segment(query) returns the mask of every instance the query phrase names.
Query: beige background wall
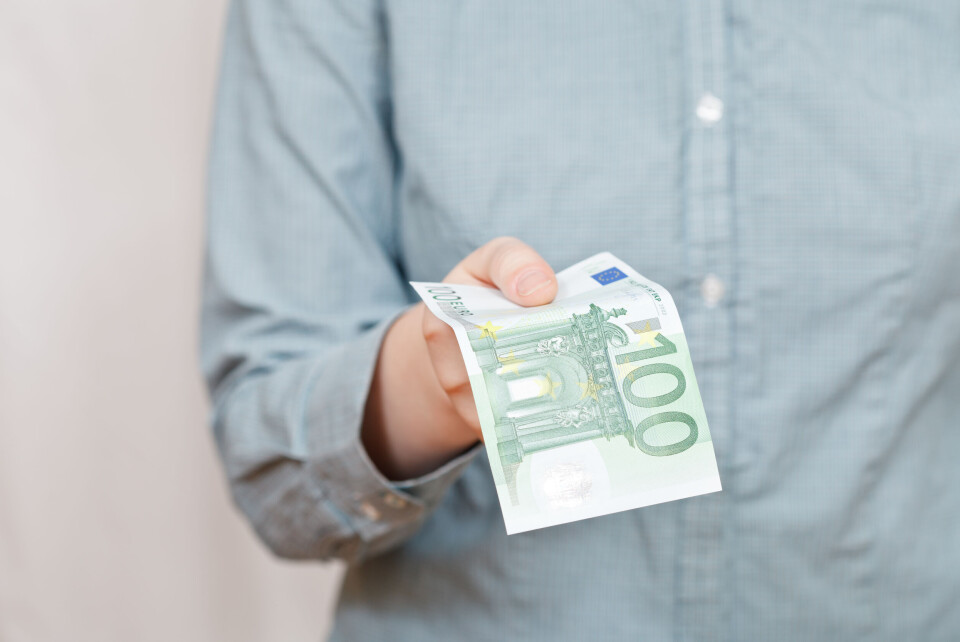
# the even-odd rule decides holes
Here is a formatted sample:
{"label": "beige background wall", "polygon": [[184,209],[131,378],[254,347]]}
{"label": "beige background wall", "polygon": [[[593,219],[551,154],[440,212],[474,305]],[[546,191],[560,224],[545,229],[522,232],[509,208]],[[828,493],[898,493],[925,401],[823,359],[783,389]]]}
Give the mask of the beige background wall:
{"label": "beige background wall", "polygon": [[202,224],[203,166],[224,2],[117,0],[0,0],[0,641],[319,640],[327,629],[338,568],[285,564],[271,560],[230,505],[205,422],[205,400],[194,362]]}

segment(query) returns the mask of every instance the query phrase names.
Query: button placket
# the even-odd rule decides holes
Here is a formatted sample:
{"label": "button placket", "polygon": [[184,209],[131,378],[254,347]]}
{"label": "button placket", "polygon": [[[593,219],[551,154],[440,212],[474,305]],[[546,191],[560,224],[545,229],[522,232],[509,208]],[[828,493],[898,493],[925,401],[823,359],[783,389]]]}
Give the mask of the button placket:
{"label": "button placket", "polygon": [[[725,84],[725,14],[723,0],[684,0],[687,118],[683,163],[685,202],[684,216],[689,290],[685,293],[684,325],[697,373],[713,443],[721,470],[729,427],[729,386],[733,341],[729,302],[733,262],[733,215],[730,191],[729,108]],[[681,539],[677,550],[676,619],[677,640],[702,640],[723,637],[725,605],[724,577],[728,562],[724,539],[724,508],[727,495],[723,493],[688,499],[679,506]]]}

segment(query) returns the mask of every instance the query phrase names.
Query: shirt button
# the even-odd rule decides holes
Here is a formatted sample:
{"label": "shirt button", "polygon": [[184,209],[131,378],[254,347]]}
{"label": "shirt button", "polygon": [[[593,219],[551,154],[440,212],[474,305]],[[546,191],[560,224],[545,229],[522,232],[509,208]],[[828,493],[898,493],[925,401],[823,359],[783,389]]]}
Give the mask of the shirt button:
{"label": "shirt button", "polygon": [[392,508],[397,509],[403,509],[406,505],[406,500],[399,496],[391,493],[388,493],[383,496],[384,503]]}
{"label": "shirt button", "polygon": [[380,519],[380,511],[374,506],[370,502],[364,501],[360,506],[360,510],[363,514],[365,516],[372,521],[376,521]]}
{"label": "shirt button", "polygon": [[715,307],[723,298],[725,294],[725,286],[722,280],[714,274],[708,274],[701,283],[701,295],[707,307]]}
{"label": "shirt button", "polygon": [[705,124],[712,125],[719,121],[723,116],[724,105],[720,99],[710,93],[705,93],[697,103],[696,112],[697,117]]}

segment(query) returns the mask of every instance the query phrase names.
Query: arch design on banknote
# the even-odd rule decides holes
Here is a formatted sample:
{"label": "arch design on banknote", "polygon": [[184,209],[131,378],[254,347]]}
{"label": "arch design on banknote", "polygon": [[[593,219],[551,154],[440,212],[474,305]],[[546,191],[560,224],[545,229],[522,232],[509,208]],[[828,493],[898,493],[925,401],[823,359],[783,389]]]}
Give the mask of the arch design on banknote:
{"label": "arch design on banknote", "polygon": [[559,321],[531,324],[498,331],[495,339],[478,329],[468,333],[473,350],[483,371],[495,424],[499,457],[513,504],[517,504],[516,472],[525,456],[536,452],[601,437],[609,440],[619,436],[624,437],[631,447],[636,447],[636,427],[632,425],[617,389],[615,368],[609,352],[609,346],[624,347],[630,342],[624,330],[609,321],[627,313],[622,307],[607,311],[592,303],[588,312]]}

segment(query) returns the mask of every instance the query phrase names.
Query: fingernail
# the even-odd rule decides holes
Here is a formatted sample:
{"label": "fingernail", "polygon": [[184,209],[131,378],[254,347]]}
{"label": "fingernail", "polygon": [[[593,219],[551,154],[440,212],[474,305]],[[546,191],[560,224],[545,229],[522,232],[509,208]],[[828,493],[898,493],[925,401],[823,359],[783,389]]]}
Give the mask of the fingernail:
{"label": "fingernail", "polygon": [[550,276],[539,270],[532,270],[525,273],[518,279],[517,286],[517,291],[520,296],[528,296],[539,290],[550,283]]}

